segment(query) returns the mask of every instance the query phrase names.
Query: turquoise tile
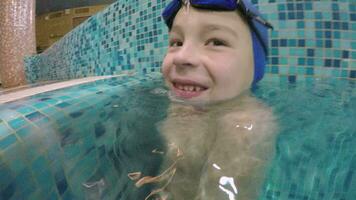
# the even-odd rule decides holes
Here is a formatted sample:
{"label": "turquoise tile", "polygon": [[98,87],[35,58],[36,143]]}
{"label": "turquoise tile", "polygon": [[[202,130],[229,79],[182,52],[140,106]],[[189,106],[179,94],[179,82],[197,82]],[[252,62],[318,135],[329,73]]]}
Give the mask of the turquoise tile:
{"label": "turquoise tile", "polygon": [[9,135],[10,133],[11,135],[12,130],[3,122],[1,123],[0,124],[0,140],[5,137]]}
{"label": "turquoise tile", "polygon": [[348,77],[349,74],[347,73],[350,71],[346,70],[341,70],[341,77],[345,77],[344,78]]}
{"label": "turquoise tile", "polygon": [[49,106],[47,105],[49,104],[47,104],[43,102],[38,102],[34,104],[33,103],[33,107],[35,107],[37,109],[42,109]]}
{"label": "turquoise tile", "polygon": [[290,66],[288,72],[288,74],[294,74],[292,75],[296,74],[296,67],[292,66]]}
{"label": "turquoise tile", "polygon": [[58,97],[57,98],[57,99],[63,101],[67,101],[73,99],[69,96],[60,96]]}
{"label": "turquoise tile", "polygon": [[[356,59],[356,51],[352,51],[351,53],[351,57],[352,59]],[[352,65],[352,63],[355,64],[355,62],[351,62]],[[354,64],[353,66],[355,66]]]}
{"label": "turquoise tile", "polygon": [[12,128],[15,130],[16,130],[20,128],[28,123],[28,121],[27,121],[22,117],[18,117],[20,118],[17,118],[8,122],[8,123],[11,127]]}
{"label": "turquoise tile", "polygon": [[332,72],[332,76],[335,77],[340,77],[340,73],[341,73],[340,69],[333,69]]}
{"label": "turquoise tile", "polygon": [[27,199],[29,195],[34,193],[37,189],[37,185],[34,180],[30,170],[28,168],[24,168],[17,176],[15,179],[16,185],[19,188],[21,188],[21,192],[16,193],[13,198],[16,199]]}
{"label": "turquoise tile", "polygon": [[[348,62],[344,60],[342,60],[341,63],[341,67],[344,68],[348,68]],[[346,76],[341,76],[344,77]]]}
{"label": "turquoise tile", "polygon": [[41,118],[33,122],[36,126],[37,124],[37,127],[42,128],[49,129],[47,128],[52,128],[54,121],[51,121],[51,119],[47,117],[42,117],[44,118]]}
{"label": "turquoise tile", "polygon": [[25,138],[30,135],[34,133],[40,131],[33,126],[29,124],[30,125],[27,125],[21,128],[16,131],[16,135],[20,137],[22,140],[26,140]]}
{"label": "turquoise tile", "polygon": [[54,180],[54,179],[50,170],[48,161],[45,157],[41,156],[32,162],[32,170],[36,180],[42,190],[46,191],[50,191],[55,187]]}
{"label": "turquoise tile", "polygon": [[6,136],[3,138],[1,138],[0,143],[0,150],[3,150],[16,143],[17,141],[17,139],[15,135],[13,134],[9,134],[11,135]]}
{"label": "turquoise tile", "polygon": [[0,115],[0,119],[2,119],[2,121],[9,121],[13,119],[15,119],[21,116],[21,114],[13,110],[5,108],[6,109],[1,109]]}
{"label": "turquoise tile", "polygon": [[284,57],[282,57],[279,59],[279,63],[282,65],[288,65],[288,58]]}
{"label": "turquoise tile", "polygon": [[[340,58],[341,57],[341,51],[340,50],[335,50],[333,51],[333,55],[335,58]],[[335,43],[334,43],[335,44]],[[334,46],[335,46],[335,45]]]}
{"label": "turquoise tile", "polygon": [[340,20],[344,21],[348,21],[349,19],[349,17],[348,13],[339,12],[341,13],[339,13],[340,15]]}
{"label": "turquoise tile", "polygon": [[288,67],[281,67],[283,66],[279,67],[279,70],[280,74],[288,74]]}
{"label": "turquoise tile", "polygon": [[81,151],[80,146],[72,144],[74,145],[68,145],[64,148],[63,149],[64,155],[64,159],[69,160],[74,159],[79,156],[81,155]]}
{"label": "turquoise tile", "polygon": [[33,108],[28,106],[23,106],[18,109],[16,111],[24,115],[37,111]]}
{"label": "turquoise tile", "polygon": [[300,75],[304,75],[306,72],[305,68],[303,67],[297,67],[297,74]]}
{"label": "turquoise tile", "polygon": [[54,107],[47,107],[45,108],[40,110],[41,112],[48,116],[50,116],[55,115],[58,111],[59,110]]}

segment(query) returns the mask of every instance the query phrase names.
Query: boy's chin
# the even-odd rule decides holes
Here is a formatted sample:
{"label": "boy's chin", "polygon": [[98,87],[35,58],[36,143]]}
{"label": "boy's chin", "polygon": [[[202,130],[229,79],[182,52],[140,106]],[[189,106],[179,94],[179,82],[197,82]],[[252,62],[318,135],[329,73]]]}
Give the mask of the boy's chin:
{"label": "boy's chin", "polygon": [[230,100],[236,98],[234,97],[214,98],[207,96],[202,96],[186,99],[188,98],[183,98],[176,95],[171,91],[169,91],[168,96],[169,98],[172,102],[184,105],[187,105],[199,108],[202,108],[211,106],[219,104]]}
{"label": "boy's chin", "polygon": [[236,99],[238,99],[242,96],[249,95],[250,93],[250,91],[249,90],[245,90],[238,94],[229,96],[223,96],[215,98],[214,98],[207,96],[201,96],[187,99],[185,98],[180,97],[174,94],[174,92],[170,91],[169,90],[168,96],[169,98],[172,102],[184,105],[188,105],[200,108],[216,105],[221,105],[219,104],[224,103],[232,101]]}
{"label": "boy's chin", "polygon": [[194,106],[199,107],[203,107],[209,105],[213,103],[210,99],[202,97],[203,96],[192,98],[188,98],[190,99],[180,97],[174,94],[174,92],[170,91],[168,94],[169,99],[172,101],[172,102],[181,104],[186,105]]}

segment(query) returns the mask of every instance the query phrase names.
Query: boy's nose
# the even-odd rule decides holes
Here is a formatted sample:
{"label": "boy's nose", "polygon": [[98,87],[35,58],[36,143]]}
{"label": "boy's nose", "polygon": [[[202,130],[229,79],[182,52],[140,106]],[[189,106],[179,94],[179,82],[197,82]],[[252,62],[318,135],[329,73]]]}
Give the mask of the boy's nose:
{"label": "boy's nose", "polygon": [[183,44],[176,53],[173,60],[173,64],[179,68],[194,67],[198,65],[198,49],[193,46],[195,45],[191,44]]}

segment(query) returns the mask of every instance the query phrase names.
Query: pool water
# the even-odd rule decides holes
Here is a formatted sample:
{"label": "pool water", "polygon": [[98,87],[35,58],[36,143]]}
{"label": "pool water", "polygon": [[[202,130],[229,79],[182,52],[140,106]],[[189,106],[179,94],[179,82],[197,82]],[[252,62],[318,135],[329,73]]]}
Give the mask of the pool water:
{"label": "pool water", "polygon": [[[141,187],[135,187],[136,181],[129,178],[128,174],[141,171],[141,176],[159,176],[167,146],[156,126],[167,117],[167,109],[170,104],[166,89],[161,79],[153,76],[152,80],[145,78],[115,78],[41,94],[25,99],[0,106],[1,127],[8,124],[15,132],[7,136],[1,132],[0,153],[0,199],[76,199],[135,200],[143,199],[157,187],[153,184],[145,184]],[[279,127],[275,145],[275,154],[266,172],[264,183],[260,190],[260,200],[276,199],[281,200],[297,199],[304,200],[354,200],[356,196],[356,95],[355,82],[344,80],[316,80],[306,83],[293,84],[270,80],[266,77],[253,91],[253,95],[272,109]],[[17,116],[20,118],[7,121],[10,116]]]}
{"label": "pool water", "polygon": [[[341,80],[327,81],[316,81],[306,84],[282,84],[278,82],[271,82],[265,81],[253,90],[253,95],[271,107],[277,119],[279,129],[276,140],[276,153],[267,172],[265,182],[261,192],[260,199],[302,199],[325,200],[329,199],[352,200],[356,197],[356,178],[354,174],[356,170],[356,98],[355,83]],[[152,176],[157,175],[163,158],[161,156],[152,154],[152,149],[165,149],[165,145],[156,128],[156,124],[165,118],[167,107],[169,103],[165,89],[158,84],[130,95],[127,107],[127,113],[119,118],[121,130],[117,132],[115,161],[117,168],[127,182],[122,184],[122,192],[116,199],[143,199],[153,188],[148,185],[140,189],[136,188],[133,181],[126,178],[128,173],[138,171]]]}
{"label": "pool water", "polygon": [[331,199],[348,200],[355,199],[356,195],[356,179],[355,175],[356,169],[356,95],[355,82],[350,82],[342,80],[330,80],[328,81],[316,81],[311,84],[300,85],[288,84],[284,85],[280,84],[265,84],[256,90],[256,95],[272,106],[275,113],[278,117],[280,131],[277,138],[276,147],[277,151],[267,178],[264,190],[264,199],[317,199],[324,200]]}

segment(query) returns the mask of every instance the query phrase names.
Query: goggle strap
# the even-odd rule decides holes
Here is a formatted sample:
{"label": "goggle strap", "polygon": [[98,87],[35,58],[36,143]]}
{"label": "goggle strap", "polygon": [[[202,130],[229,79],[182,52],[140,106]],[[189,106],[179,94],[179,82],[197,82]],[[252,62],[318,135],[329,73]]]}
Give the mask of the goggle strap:
{"label": "goggle strap", "polygon": [[265,26],[273,30],[273,26],[268,22],[260,16],[255,14],[256,13],[250,12],[251,11],[247,9],[246,12],[245,10],[247,16],[252,20],[255,20]]}

